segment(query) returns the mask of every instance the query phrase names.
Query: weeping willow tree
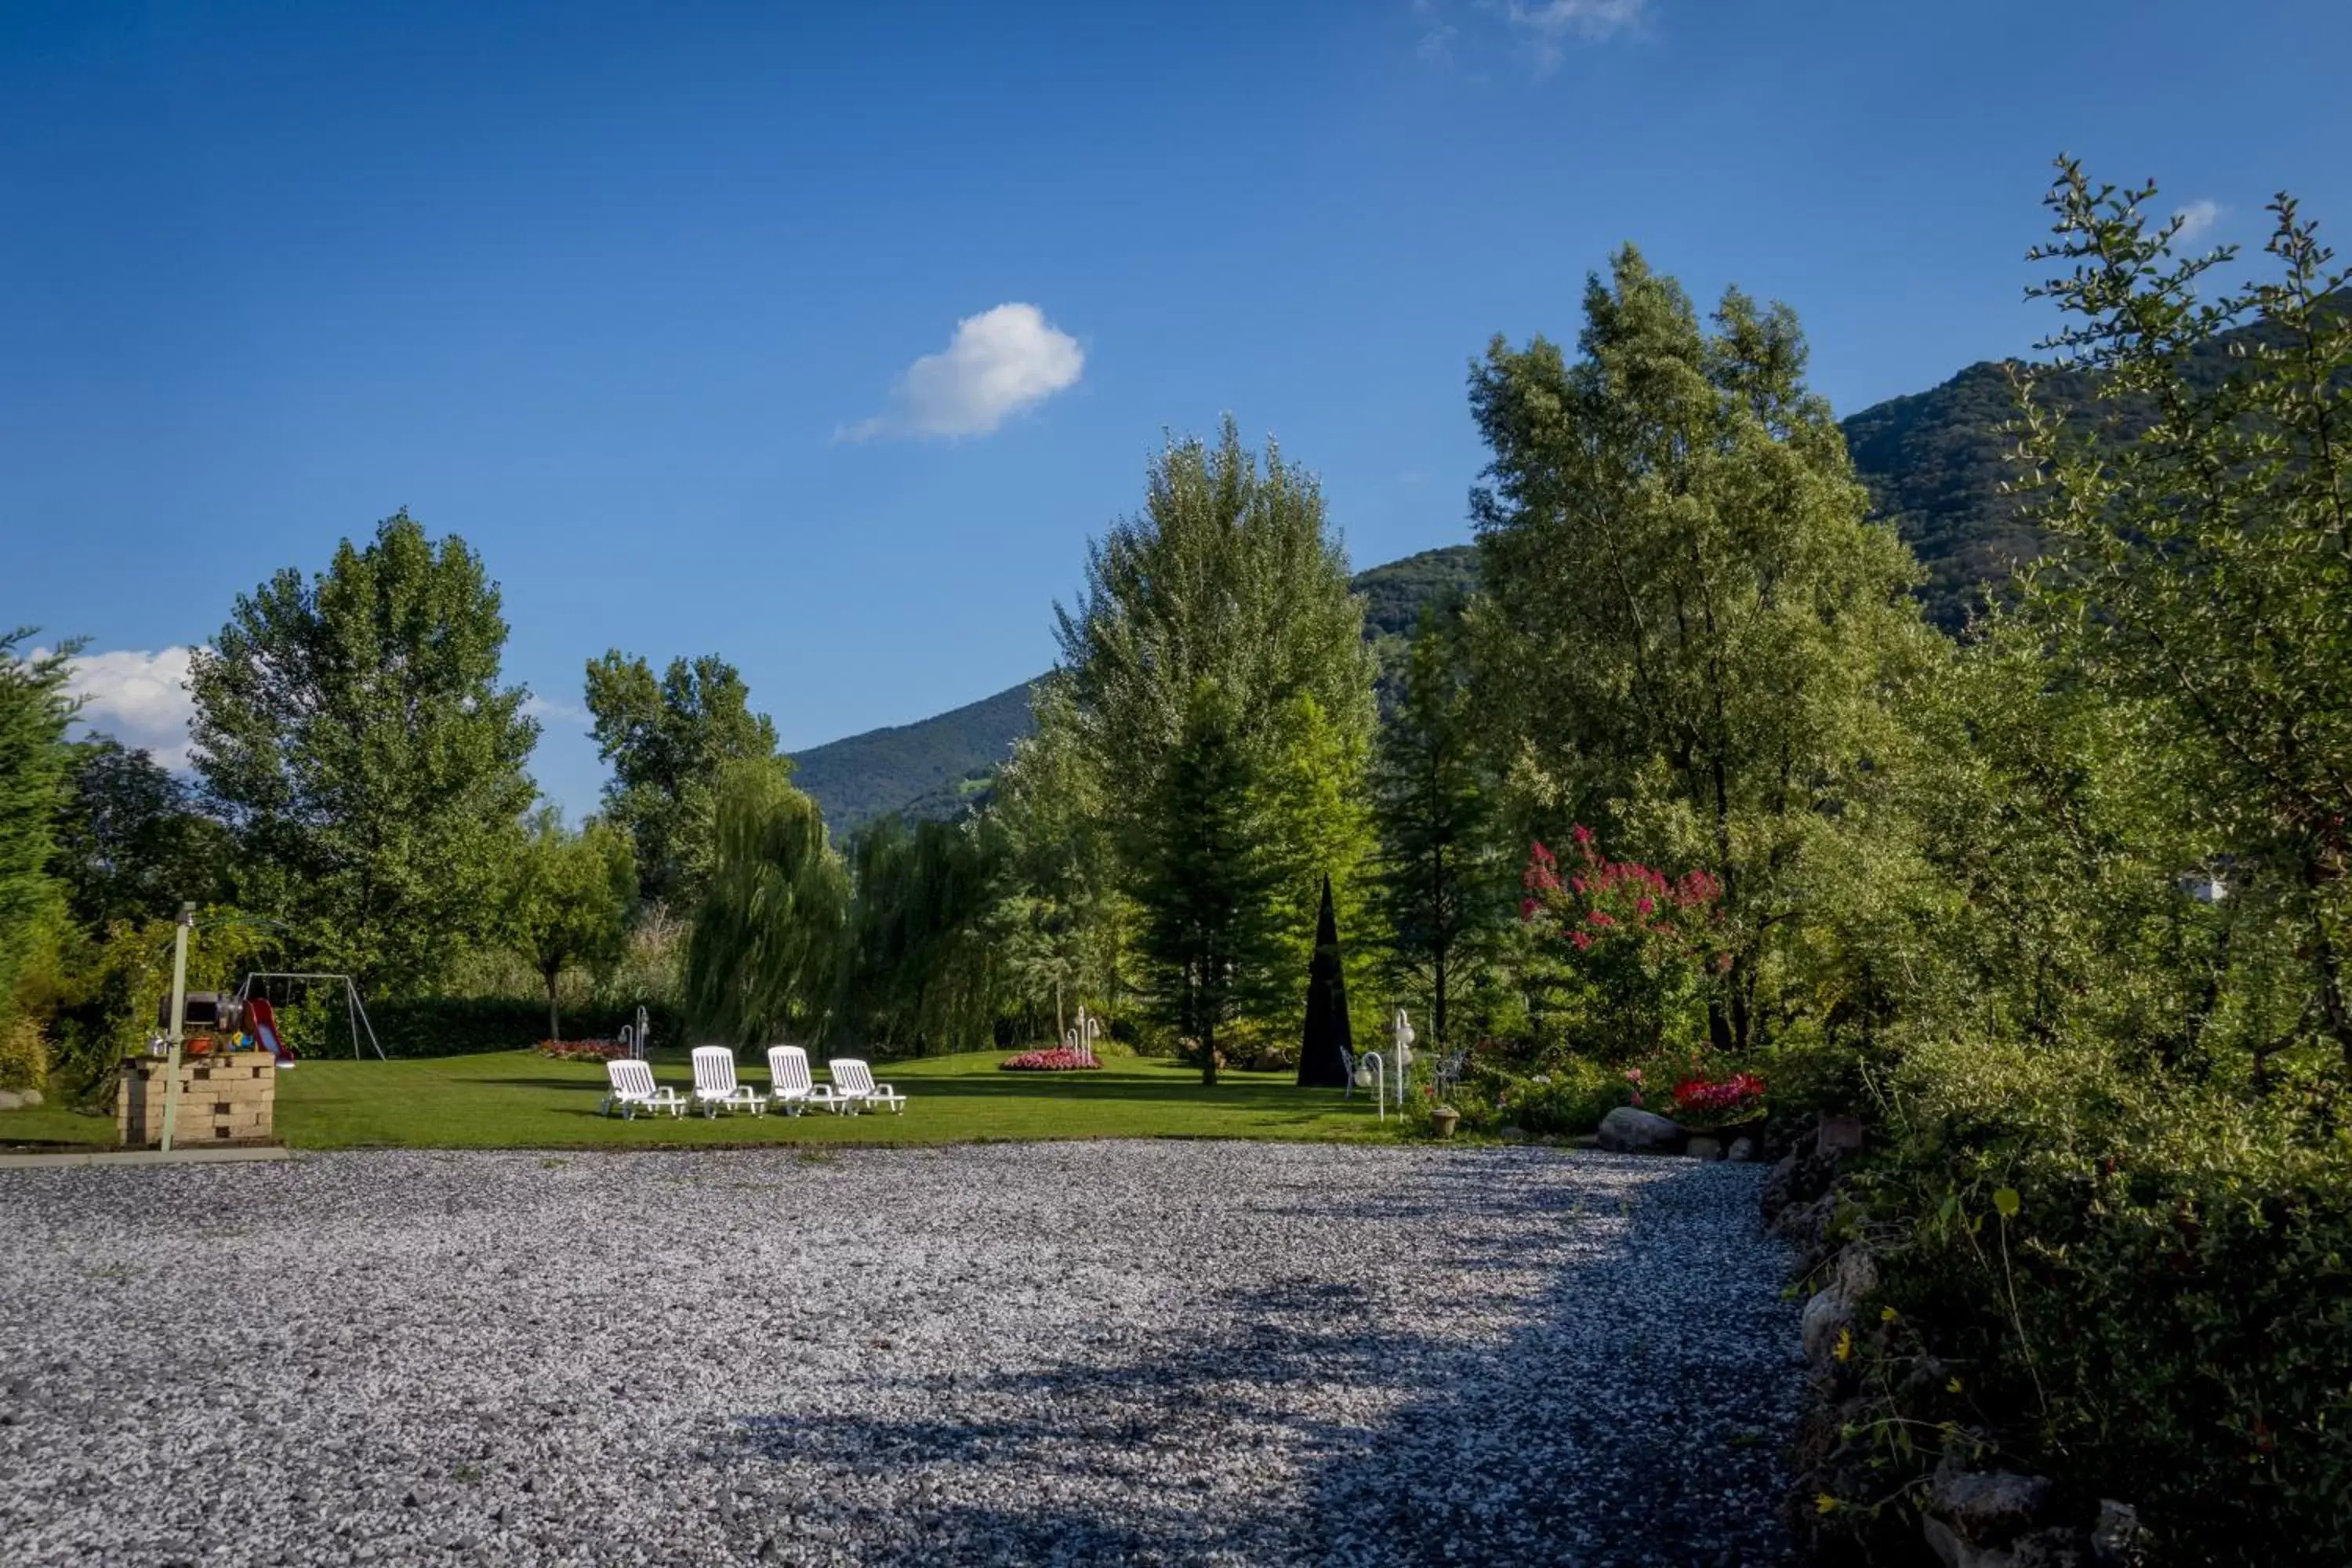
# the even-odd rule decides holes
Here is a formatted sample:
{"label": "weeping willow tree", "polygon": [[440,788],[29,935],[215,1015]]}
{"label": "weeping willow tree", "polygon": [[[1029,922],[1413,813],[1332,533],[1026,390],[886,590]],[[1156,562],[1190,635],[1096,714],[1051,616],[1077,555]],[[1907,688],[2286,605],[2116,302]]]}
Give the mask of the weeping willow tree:
{"label": "weeping willow tree", "polygon": [[787,770],[773,761],[749,761],[727,766],[717,783],[713,868],[695,921],[687,955],[687,999],[694,1026],[707,1037],[746,1047],[823,1030],[835,992],[849,903],[849,879],[840,858],[830,847],[816,804],[789,783]]}
{"label": "weeping willow tree", "polygon": [[1002,855],[991,838],[968,826],[928,821],[910,826],[887,817],[855,837],[850,854],[854,886],[836,1019],[837,1030],[860,1042],[888,1047],[894,1054],[923,1055],[986,1048],[992,1043],[995,1017],[1008,992],[991,923],[1000,898]]}

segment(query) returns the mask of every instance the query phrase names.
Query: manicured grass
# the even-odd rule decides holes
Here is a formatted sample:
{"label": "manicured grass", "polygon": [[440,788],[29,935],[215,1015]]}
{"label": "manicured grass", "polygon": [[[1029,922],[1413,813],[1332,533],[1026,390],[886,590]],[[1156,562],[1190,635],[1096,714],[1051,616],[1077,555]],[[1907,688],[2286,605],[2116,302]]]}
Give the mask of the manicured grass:
{"label": "manicured grass", "polygon": [[[999,1140],[1160,1136],[1324,1140],[1379,1135],[1379,1125],[1362,1096],[1343,1104],[1338,1090],[1300,1090],[1286,1074],[1226,1073],[1213,1089],[1199,1084],[1197,1070],[1157,1060],[1112,1059],[1094,1073],[1008,1074],[996,1067],[1007,1053],[989,1052],[891,1064],[877,1072],[910,1097],[905,1115],[660,1117],[624,1121],[597,1114],[606,1078],[601,1064],[555,1061],[520,1050],[423,1060],[308,1060],[278,1079],[276,1126],[280,1140],[300,1148],[675,1146],[774,1143],[928,1143]],[[45,1107],[0,1114],[0,1144],[42,1142],[111,1145],[112,1121]],[[692,1078],[683,1059],[656,1059],[656,1077],[686,1092]],[[746,1066],[741,1080],[765,1089],[765,1068]]]}

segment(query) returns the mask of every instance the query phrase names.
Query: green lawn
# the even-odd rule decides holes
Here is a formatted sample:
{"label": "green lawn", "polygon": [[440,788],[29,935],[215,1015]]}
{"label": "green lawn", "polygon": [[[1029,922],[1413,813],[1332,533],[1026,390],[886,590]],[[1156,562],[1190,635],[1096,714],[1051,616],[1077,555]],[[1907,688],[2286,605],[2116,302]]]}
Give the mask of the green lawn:
{"label": "green lawn", "polygon": [[[1228,1072],[1213,1089],[1199,1084],[1197,1070],[1158,1060],[1112,1059],[1094,1073],[1008,1074],[996,1068],[1005,1053],[989,1052],[891,1064],[877,1073],[910,1097],[905,1114],[764,1116],[612,1119],[597,1115],[606,1077],[601,1064],[560,1062],[519,1050],[425,1060],[308,1060],[278,1079],[276,1124],[280,1140],[299,1148],[667,1146],[781,1143],[929,1143],[995,1140],[1161,1136],[1323,1140],[1378,1135],[1373,1110],[1363,1096],[1343,1104],[1337,1090],[1300,1090],[1284,1075]],[[0,1113],[0,1145],[35,1143],[112,1144],[113,1121],[44,1107]],[[657,1059],[656,1077],[686,1092],[692,1079],[684,1059]],[[742,1080],[765,1089],[765,1068],[746,1068]]]}

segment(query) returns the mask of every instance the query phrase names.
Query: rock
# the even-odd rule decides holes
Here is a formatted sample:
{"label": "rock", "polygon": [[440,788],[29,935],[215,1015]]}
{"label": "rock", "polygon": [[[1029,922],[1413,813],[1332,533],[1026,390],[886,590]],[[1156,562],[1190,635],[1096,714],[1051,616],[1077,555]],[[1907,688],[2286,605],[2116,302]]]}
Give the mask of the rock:
{"label": "rock", "polygon": [[2082,1531],[2054,1527],[2032,1532],[2015,1541],[2008,1550],[2010,1568],[2084,1568],[2088,1562]]}
{"label": "rock", "polygon": [[1525,1129],[1515,1124],[1504,1126],[1496,1130],[1496,1136],[1499,1141],[1515,1143],[1528,1142],[1528,1135]]}
{"label": "rock", "polygon": [[1729,1161],[1736,1163],[1749,1163],[1755,1158],[1756,1145],[1753,1140],[1748,1137],[1740,1137],[1733,1140],[1726,1156]]}
{"label": "rock", "polygon": [[2011,1541],[2037,1523],[2049,1503],[2053,1485],[2047,1479],[2001,1471],[1974,1472],[1946,1465],[1931,1479],[1926,1510],[1948,1521],[1967,1542],[1978,1545],[1998,1545]]}
{"label": "rock", "polygon": [[1853,1321],[1853,1305],[1832,1286],[1817,1292],[1808,1300],[1801,1315],[1801,1331],[1804,1354],[1809,1361],[1819,1362],[1829,1356],[1836,1342],[1840,1331],[1850,1326]]}
{"label": "rock", "polygon": [[1859,1152],[1864,1145],[1864,1131],[1862,1122],[1853,1117],[1824,1117],[1816,1133],[1815,1149],[1819,1154],[1835,1156]]}
{"label": "rock", "polygon": [[2096,1525],[2091,1534],[2092,1559],[2102,1568],[2137,1568],[2146,1561],[2154,1542],[2151,1534],[2142,1524],[2134,1506],[2112,1500],[2102,1500]]}
{"label": "rock", "polygon": [[1667,1119],[1631,1106],[1620,1106],[1606,1113],[1597,1131],[1600,1148],[1617,1152],[1670,1152],[1684,1142],[1685,1134],[1679,1127]]}
{"label": "rock", "polygon": [[0,1091],[0,1110],[11,1110],[23,1108],[26,1102],[19,1093],[8,1091]]}
{"label": "rock", "polygon": [[1713,1137],[1695,1136],[1688,1141],[1685,1152],[1689,1158],[1706,1161],[1715,1161],[1722,1158],[1724,1153],[1723,1145]]}
{"label": "rock", "polygon": [[45,1097],[41,1089],[29,1088],[19,1091],[18,1097],[25,1107],[37,1107],[45,1103]]}
{"label": "rock", "polygon": [[1983,1558],[1964,1542],[1942,1521],[1930,1517],[1923,1521],[1923,1534],[1927,1544],[1945,1568],[1981,1568]]}

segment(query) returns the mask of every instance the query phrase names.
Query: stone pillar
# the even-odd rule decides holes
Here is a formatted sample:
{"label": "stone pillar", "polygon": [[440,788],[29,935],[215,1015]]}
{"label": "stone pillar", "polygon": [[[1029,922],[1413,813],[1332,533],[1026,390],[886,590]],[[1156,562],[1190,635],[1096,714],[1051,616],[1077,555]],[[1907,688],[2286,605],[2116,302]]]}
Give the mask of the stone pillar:
{"label": "stone pillar", "polygon": [[[181,1065],[175,1147],[188,1149],[270,1142],[273,1139],[275,1059],[269,1052],[254,1051],[184,1057]],[[117,1117],[119,1140],[127,1148],[152,1147],[161,1142],[168,1063],[164,1058],[135,1058],[125,1060],[118,1090]]]}

